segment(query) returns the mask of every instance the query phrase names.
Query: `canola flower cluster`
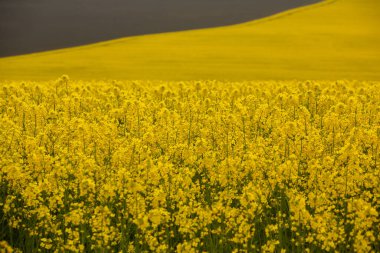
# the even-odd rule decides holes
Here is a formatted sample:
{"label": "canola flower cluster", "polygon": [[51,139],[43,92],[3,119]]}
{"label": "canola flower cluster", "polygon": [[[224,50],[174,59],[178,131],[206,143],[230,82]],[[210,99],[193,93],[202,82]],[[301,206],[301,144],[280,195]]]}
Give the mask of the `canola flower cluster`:
{"label": "canola flower cluster", "polygon": [[305,81],[227,82],[208,81],[196,82],[125,82],[111,81],[87,82],[71,81],[66,75],[54,82],[4,82],[0,84],[0,209],[1,216],[0,245],[3,252],[21,251],[36,252],[380,252],[380,83],[348,81],[324,82]]}

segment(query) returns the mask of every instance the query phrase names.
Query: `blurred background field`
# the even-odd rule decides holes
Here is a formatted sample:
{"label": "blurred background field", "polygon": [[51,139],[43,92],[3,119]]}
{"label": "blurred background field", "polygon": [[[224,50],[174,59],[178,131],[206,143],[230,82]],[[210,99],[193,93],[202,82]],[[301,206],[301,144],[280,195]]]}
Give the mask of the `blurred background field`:
{"label": "blurred background field", "polygon": [[54,79],[64,73],[76,79],[102,79],[183,80],[206,79],[231,80],[286,79],[349,79],[380,80],[380,19],[378,13],[380,2],[376,0],[329,0],[321,3],[294,10],[261,20],[226,27],[131,37],[86,46],[0,59],[0,79],[24,79],[41,80]]}
{"label": "blurred background field", "polygon": [[262,18],[279,12],[309,4],[320,2],[321,0],[194,0],[110,0],[37,0],[33,1],[25,0],[15,0],[11,1],[0,1],[0,57],[23,54],[82,45],[129,36],[185,30],[229,25]]}

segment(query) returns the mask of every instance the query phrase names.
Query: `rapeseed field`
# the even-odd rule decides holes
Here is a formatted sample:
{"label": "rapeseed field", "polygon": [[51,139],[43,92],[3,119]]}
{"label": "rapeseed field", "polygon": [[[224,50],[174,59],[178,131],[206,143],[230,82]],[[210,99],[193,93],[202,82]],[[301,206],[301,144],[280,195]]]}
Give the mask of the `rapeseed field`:
{"label": "rapeseed field", "polygon": [[76,81],[64,76],[56,81],[36,82],[4,81],[0,83],[0,207],[1,215],[0,246],[2,252],[287,252],[380,252],[380,83],[360,81],[274,81],[232,82],[204,81],[169,82],[129,81]]}
{"label": "rapeseed field", "polygon": [[11,57],[0,58],[0,80],[26,80],[43,81],[55,79],[64,73],[74,79],[89,80],[104,80],[108,79],[129,80],[168,80],[172,81],[213,80],[241,81],[252,80],[340,80],[338,79],[380,81],[380,0],[325,0],[316,4],[294,9],[261,19],[230,26],[122,38],[84,46]]}

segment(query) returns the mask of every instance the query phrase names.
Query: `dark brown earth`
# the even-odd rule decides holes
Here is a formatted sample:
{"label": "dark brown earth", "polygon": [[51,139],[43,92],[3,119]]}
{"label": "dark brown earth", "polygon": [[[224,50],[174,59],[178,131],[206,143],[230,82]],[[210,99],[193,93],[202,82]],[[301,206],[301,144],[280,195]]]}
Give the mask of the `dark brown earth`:
{"label": "dark brown earth", "polygon": [[9,56],[75,46],[128,36],[190,29],[212,27],[233,24],[260,18],[292,8],[318,2],[321,0],[0,0],[0,56]]}

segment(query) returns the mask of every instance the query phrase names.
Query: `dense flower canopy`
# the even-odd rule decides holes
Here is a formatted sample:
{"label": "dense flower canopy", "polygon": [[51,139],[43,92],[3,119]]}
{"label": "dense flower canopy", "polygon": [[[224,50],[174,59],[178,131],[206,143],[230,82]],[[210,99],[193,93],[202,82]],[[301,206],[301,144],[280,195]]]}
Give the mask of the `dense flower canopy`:
{"label": "dense flower canopy", "polygon": [[1,247],[6,249],[54,251],[137,252],[149,251],[162,252],[333,252],[374,252],[380,250],[380,149],[380,82],[335,82],[293,81],[224,83],[213,81],[191,82],[89,82],[71,81],[66,75],[55,82],[4,82],[0,84],[0,177]]}

